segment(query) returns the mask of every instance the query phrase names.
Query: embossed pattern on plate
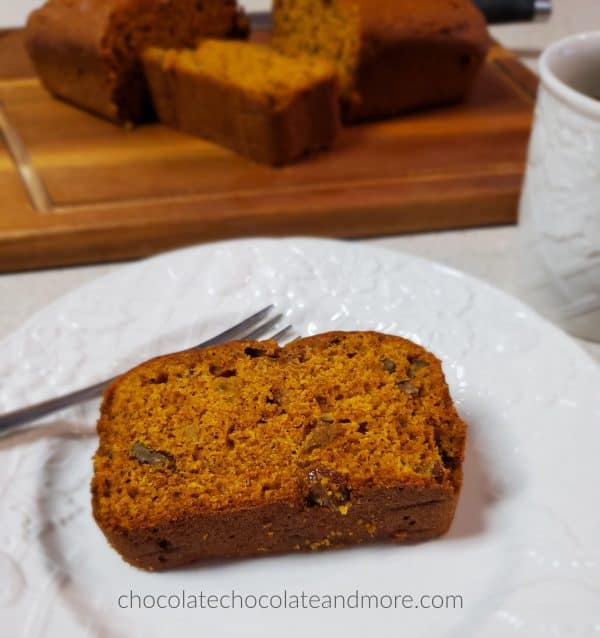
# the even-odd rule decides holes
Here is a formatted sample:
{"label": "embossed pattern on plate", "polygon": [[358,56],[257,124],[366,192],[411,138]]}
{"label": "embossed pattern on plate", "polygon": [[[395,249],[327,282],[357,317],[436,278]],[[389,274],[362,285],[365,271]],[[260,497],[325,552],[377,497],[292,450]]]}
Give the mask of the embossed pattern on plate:
{"label": "embossed pattern on plate", "polygon": [[[128,566],[110,549],[91,518],[89,491],[97,401],[57,416],[45,425],[0,441],[0,614],[3,634],[13,637],[149,637],[171,635],[306,636],[310,635],[381,636],[428,636],[535,637],[600,635],[598,600],[600,588],[600,512],[597,507],[597,462],[600,450],[600,370],[573,342],[519,302],[482,283],[454,271],[420,259],[350,243],[305,239],[230,241],[178,251],[127,266],[64,297],[41,312],[0,345],[0,411],[85,385],[155,354],[180,348],[209,336],[272,301],[304,335],[335,329],[373,329],[404,335],[423,344],[441,356],[453,395],[470,428],[465,485],[455,523],[444,539],[416,546],[381,545],[307,555],[282,556],[197,566],[163,574],[147,574]],[[313,592],[317,593],[462,594],[463,610],[143,610],[119,609],[117,597],[132,590],[141,594],[180,593],[229,593],[232,589],[247,594]]]}

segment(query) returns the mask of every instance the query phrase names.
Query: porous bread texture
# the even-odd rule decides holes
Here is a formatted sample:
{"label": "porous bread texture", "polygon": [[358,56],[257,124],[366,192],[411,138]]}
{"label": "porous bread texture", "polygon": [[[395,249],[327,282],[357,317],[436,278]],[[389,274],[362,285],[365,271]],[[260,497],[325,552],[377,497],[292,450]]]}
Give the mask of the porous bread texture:
{"label": "porous bread texture", "polygon": [[340,127],[337,78],[333,65],[328,61],[306,56],[287,58],[269,47],[254,43],[217,40],[204,40],[195,50],[168,50],[152,48],[144,52],[144,65],[156,110],[162,122],[186,133],[199,136],[220,144],[255,161],[275,166],[291,163],[309,153],[328,148],[333,144]]}
{"label": "porous bread texture", "polygon": [[364,542],[373,539],[403,541],[428,539],[446,532],[452,520],[461,485],[466,426],[454,410],[439,360],[421,347],[402,338],[373,333],[345,333],[339,332],[298,340],[280,349],[275,342],[236,342],[208,349],[175,354],[148,361],[119,378],[106,392],[98,424],[99,446],[94,457],[93,514],[110,541],[126,560],[146,569],[162,569],[199,559],[320,548]]}
{"label": "porous bread texture", "polygon": [[288,55],[312,55],[324,57],[336,65],[340,80],[344,120],[349,123],[392,116],[405,111],[459,101],[467,94],[485,57],[489,42],[485,19],[470,0],[273,0],[273,45]]}
{"label": "porous bread texture", "polygon": [[271,42],[274,47],[288,55],[311,55],[330,60],[336,67],[339,77],[342,96],[346,98],[352,94],[354,87],[354,74],[359,60],[361,43],[360,39],[361,25],[359,5],[354,6],[342,2],[322,0],[275,0],[273,7],[273,34]]}
{"label": "porous bread texture", "polygon": [[104,0],[49,0],[29,16],[25,33],[26,45],[40,79],[49,91],[61,98],[104,117],[119,122],[139,122],[150,118],[153,114],[140,59],[141,52],[149,46],[170,47],[192,47],[205,37],[246,37],[250,25],[234,0]]}

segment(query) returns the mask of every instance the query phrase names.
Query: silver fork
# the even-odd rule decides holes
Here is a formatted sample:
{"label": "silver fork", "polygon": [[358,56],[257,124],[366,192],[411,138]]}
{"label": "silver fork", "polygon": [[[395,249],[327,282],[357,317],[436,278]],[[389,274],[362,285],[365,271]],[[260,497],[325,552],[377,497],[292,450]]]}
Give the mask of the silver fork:
{"label": "silver fork", "polygon": [[[33,421],[63,409],[86,401],[101,396],[105,388],[116,379],[118,375],[90,386],[64,395],[6,413],[0,415],[0,435],[16,427]],[[266,335],[273,330],[283,317],[281,313],[266,319],[275,306],[269,305],[261,310],[214,337],[187,350],[200,349],[238,339],[256,340]],[[293,328],[290,324],[269,337],[279,341]]]}

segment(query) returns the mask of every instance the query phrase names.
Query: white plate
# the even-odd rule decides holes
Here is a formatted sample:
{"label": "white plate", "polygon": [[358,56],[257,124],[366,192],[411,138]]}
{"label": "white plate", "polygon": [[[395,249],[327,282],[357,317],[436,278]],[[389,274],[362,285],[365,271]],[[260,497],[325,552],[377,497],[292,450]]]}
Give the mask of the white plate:
{"label": "white plate", "polygon": [[[600,510],[598,506],[598,465],[600,457],[600,369],[569,339],[518,302],[480,282],[428,261],[348,243],[303,239],[232,241],[174,252],[128,266],[61,299],[31,319],[19,332],[0,344],[0,409],[9,409],[84,385],[150,356],[195,343],[273,301],[304,336],[332,329],[375,329],[409,337],[441,355],[451,390],[470,429],[464,489],[453,530],[443,539],[415,546],[381,545],[307,555],[297,555],[202,565],[162,574],[146,574],[125,564],[109,547],[91,518],[89,492],[97,402],[54,418],[49,427],[0,441],[0,635],[15,637],[61,636],[193,636],[384,636],[587,637],[600,634]],[[119,595],[138,594],[238,594],[339,595],[361,594],[461,595],[463,609],[222,609],[136,610],[119,608]]]}

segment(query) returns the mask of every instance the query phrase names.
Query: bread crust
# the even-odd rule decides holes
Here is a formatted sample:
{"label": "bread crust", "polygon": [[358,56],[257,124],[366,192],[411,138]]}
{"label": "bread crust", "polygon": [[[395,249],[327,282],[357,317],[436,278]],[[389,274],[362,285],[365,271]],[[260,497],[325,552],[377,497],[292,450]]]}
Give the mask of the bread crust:
{"label": "bread crust", "polygon": [[462,100],[468,93],[486,56],[489,45],[489,37],[484,17],[470,0],[339,0],[343,4],[354,7],[358,1],[362,29],[360,55],[355,80],[355,93],[344,105],[344,120],[349,123],[380,118],[425,107],[451,104]]}
{"label": "bread crust", "polygon": [[483,15],[471,0],[337,0],[341,5],[351,9],[359,8],[363,37],[368,54],[369,44],[386,46],[401,41],[413,39],[417,40],[438,36],[442,38],[458,39],[480,45],[487,37],[486,21]]}
{"label": "bread crust", "polygon": [[145,570],[158,571],[173,568],[201,560],[245,558],[262,555],[341,548],[353,545],[376,542],[412,543],[430,540],[446,533],[452,522],[458,498],[457,492],[447,487],[420,489],[400,486],[396,488],[375,489],[353,494],[353,505],[346,516],[326,508],[309,507],[303,499],[292,502],[278,502],[246,509],[191,515],[149,529],[129,530],[112,528],[104,531],[110,544],[129,563]]}
{"label": "bread crust", "polygon": [[[437,375],[439,362],[433,355],[408,341],[375,333],[352,333],[334,332],[296,341],[281,349],[273,342],[235,342],[205,351],[181,353],[158,358],[140,365],[113,383],[106,391],[98,424],[100,446],[96,456],[92,492],[94,517],[112,546],[132,565],[149,570],[163,570],[196,561],[218,558],[238,558],[264,554],[317,550],[378,541],[405,543],[428,540],[444,534],[451,526],[461,487],[466,428],[452,407],[445,383],[436,390],[436,404],[448,402],[445,412],[453,438],[453,457],[449,460],[442,452],[443,464],[429,476],[390,480],[383,478],[352,485],[351,493],[344,491],[347,479],[343,477],[339,493],[315,491],[314,474],[325,476],[335,483],[342,474],[297,461],[297,488],[280,498],[251,500],[215,509],[193,506],[179,509],[175,501],[163,513],[133,524],[116,513],[106,481],[113,485],[125,479],[106,471],[102,464],[106,450],[114,441],[115,395],[126,380],[134,375],[154,377],[168,362],[194,366],[223,353],[230,364],[249,351],[260,350],[262,357],[282,357],[282,369],[310,354],[329,348],[334,343],[360,335],[373,347],[382,344],[406,347]],[[282,458],[281,464],[289,464],[292,459]]]}
{"label": "bread crust", "polygon": [[430,36],[421,38],[413,38],[378,46],[372,53],[361,58],[355,77],[354,93],[343,105],[343,120],[349,124],[389,117],[397,114],[425,108],[449,105],[460,102],[467,97],[485,58],[487,48],[482,45],[451,38]]}

